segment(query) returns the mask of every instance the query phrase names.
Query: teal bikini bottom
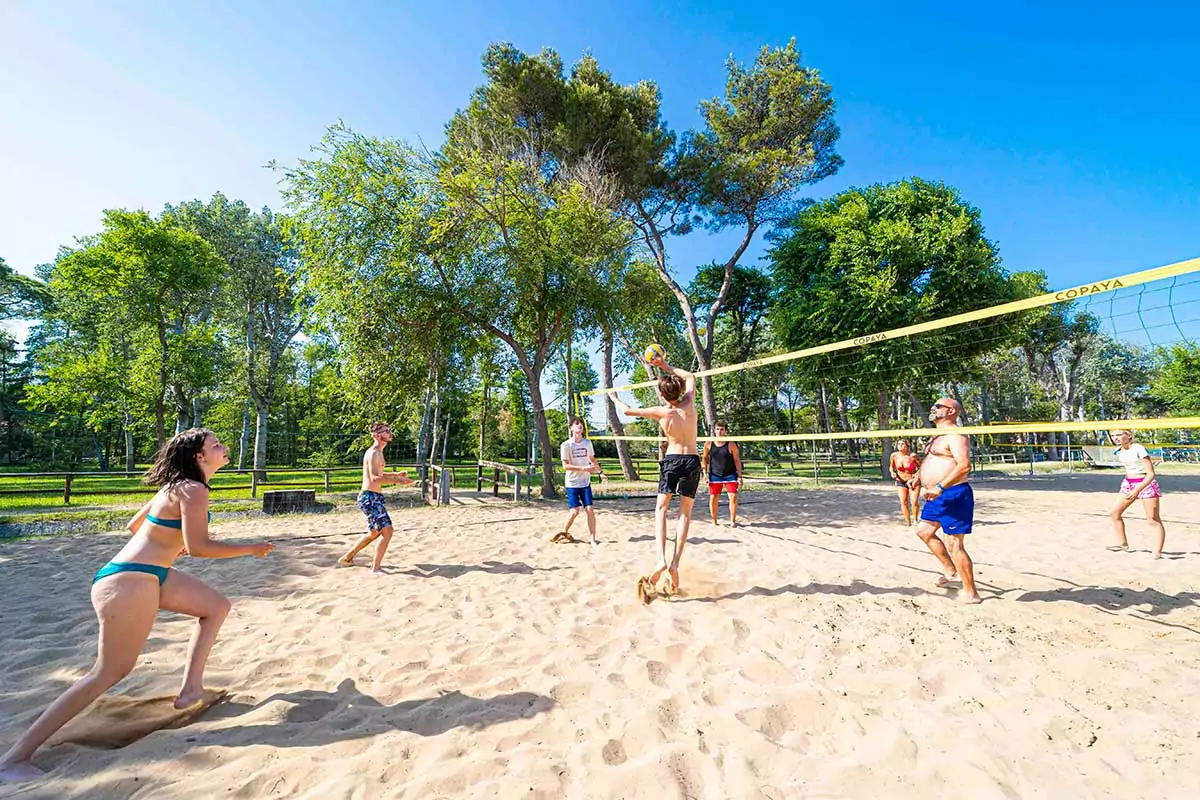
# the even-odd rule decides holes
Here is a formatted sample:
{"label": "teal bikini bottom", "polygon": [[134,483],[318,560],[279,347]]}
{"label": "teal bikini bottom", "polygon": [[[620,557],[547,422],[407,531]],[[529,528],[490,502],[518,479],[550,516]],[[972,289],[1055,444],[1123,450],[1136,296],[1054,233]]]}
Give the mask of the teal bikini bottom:
{"label": "teal bikini bottom", "polygon": [[93,580],[93,584],[108,576],[125,572],[143,573],[152,575],[158,578],[160,586],[164,584],[172,568],[131,562],[109,562],[98,571]]}

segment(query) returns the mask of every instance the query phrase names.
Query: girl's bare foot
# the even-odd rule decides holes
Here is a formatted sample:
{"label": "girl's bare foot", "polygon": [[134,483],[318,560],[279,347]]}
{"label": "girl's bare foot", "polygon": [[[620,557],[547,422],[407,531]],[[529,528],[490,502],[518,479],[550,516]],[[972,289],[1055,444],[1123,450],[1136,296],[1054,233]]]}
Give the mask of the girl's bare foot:
{"label": "girl's bare foot", "polygon": [[12,783],[39,779],[46,774],[42,771],[27,761],[8,764],[0,764],[0,783]]}
{"label": "girl's bare foot", "polygon": [[1120,544],[1107,547],[1106,549],[1111,552],[1127,552],[1129,548],[1127,543],[1125,544]]}
{"label": "girl's bare foot", "polygon": [[1162,553],[1163,552],[1159,551],[1153,554],[1153,558],[1156,560],[1160,560],[1162,557]]}
{"label": "girl's bare foot", "polygon": [[977,594],[973,595],[966,595],[960,598],[959,597],[959,602],[966,605],[971,605],[980,604],[982,601],[981,597]]}
{"label": "girl's bare foot", "polygon": [[353,566],[353,557],[348,556],[344,556],[338,560],[338,564],[342,566]]}
{"label": "girl's bare foot", "polygon": [[204,697],[204,691],[202,687],[197,689],[183,689],[173,703],[174,708],[178,710],[183,710],[191,707],[202,701]]}
{"label": "girl's bare foot", "polygon": [[679,592],[679,578],[677,568],[672,567],[668,571],[668,576],[669,584],[665,593],[668,595],[673,595]]}

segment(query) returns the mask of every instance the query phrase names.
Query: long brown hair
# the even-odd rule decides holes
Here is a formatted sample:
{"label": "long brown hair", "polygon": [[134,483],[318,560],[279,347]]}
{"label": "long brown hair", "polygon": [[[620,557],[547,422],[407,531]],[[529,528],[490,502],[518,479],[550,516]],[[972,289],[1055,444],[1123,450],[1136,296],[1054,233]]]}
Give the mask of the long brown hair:
{"label": "long brown hair", "polygon": [[204,428],[191,428],[175,435],[162,446],[157,453],[154,465],[146,472],[142,479],[143,483],[150,486],[171,486],[182,481],[191,480],[209,486],[195,457],[201,453],[207,437],[213,435],[211,430]]}

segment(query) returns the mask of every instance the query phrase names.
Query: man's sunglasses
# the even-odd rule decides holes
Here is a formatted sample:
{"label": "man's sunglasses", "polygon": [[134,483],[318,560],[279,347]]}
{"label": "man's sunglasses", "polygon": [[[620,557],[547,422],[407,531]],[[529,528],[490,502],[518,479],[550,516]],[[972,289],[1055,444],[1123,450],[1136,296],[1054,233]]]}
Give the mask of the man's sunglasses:
{"label": "man's sunglasses", "polygon": [[931,406],[931,408],[936,409],[952,410],[952,407],[940,403],[936,403]]}

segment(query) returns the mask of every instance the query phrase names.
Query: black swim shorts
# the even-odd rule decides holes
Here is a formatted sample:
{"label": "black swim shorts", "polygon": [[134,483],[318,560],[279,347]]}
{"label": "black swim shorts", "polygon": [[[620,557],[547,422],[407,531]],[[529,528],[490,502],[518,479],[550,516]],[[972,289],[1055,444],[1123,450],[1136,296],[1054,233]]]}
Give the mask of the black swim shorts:
{"label": "black swim shorts", "polygon": [[660,464],[660,476],[658,494],[677,494],[684,497],[694,498],[697,490],[701,475],[700,468],[701,464],[699,455],[667,454]]}

